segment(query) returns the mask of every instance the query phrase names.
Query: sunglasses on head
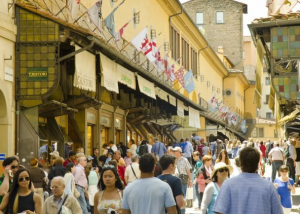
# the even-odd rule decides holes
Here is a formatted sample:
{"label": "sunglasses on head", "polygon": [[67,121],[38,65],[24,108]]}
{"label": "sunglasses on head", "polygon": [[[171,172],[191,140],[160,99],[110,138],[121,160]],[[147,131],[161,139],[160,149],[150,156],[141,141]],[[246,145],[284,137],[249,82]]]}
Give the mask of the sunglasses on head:
{"label": "sunglasses on head", "polygon": [[18,166],[12,165],[11,168],[11,169],[15,169],[20,167]]}
{"label": "sunglasses on head", "polygon": [[30,180],[30,177],[22,177],[18,178],[18,181],[21,182],[25,180],[28,181]]}
{"label": "sunglasses on head", "polygon": [[223,171],[228,172],[229,172],[229,169],[227,168],[222,168],[218,170],[220,173],[225,172]]}
{"label": "sunglasses on head", "polygon": [[116,168],[112,165],[107,165],[102,168],[104,169],[111,169]]}

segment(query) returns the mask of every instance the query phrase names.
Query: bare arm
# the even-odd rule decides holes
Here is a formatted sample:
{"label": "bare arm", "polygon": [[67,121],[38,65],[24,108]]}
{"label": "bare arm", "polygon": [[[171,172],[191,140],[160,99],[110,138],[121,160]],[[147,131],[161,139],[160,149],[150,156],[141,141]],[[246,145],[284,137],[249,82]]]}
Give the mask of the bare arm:
{"label": "bare arm", "polygon": [[126,183],[128,184],[128,182],[129,176],[125,176],[124,178]]}
{"label": "bare arm", "polygon": [[167,207],[166,209],[168,214],[177,214],[176,206],[171,206],[173,207]]}
{"label": "bare arm", "polygon": [[34,198],[35,208],[35,212],[30,211],[28,210],[22,212],[33,214],[33,213],[38,214],[42,214],[42,200],[40,196],[36,193],[34,193]]}
{"label": "bare arm", "polygon": [[124,209],[122,209],[122,214],[131,214],[130,210]]}
{"label": "bare arm", "polygon": [[0,206],[0,214],[3,214],[5,209],[6,209],[8,204],[9,195],[7,192],[6,195],[4,197]]}
{"label": "bare arm", "polygon": [[9,190],[9,171],[8,173],[9,168],[7,166],[4,171],[4,176],[5,176],[1,186],[0,187],[0,195],[3,196],[7,194]]}
{"label": "bare arm", "polygon": [[98,207],[98,204],[100,192],[98,191],[95,196],[94,199],[94,214],[99,214],[97,207]]}
{"label": "bare arm", "polygon": [[189,169],[187,169],[187,173],[189,178],[189,182],[188,186],[191,187],[192,187],[192,178],[191,173]]}
{"label": "bare arm", "polygon": [[180,209],[185,208],[186,204],[186,202],[183,196],[184,195],[180,195],[176,196],[176,203],[177,205]]}

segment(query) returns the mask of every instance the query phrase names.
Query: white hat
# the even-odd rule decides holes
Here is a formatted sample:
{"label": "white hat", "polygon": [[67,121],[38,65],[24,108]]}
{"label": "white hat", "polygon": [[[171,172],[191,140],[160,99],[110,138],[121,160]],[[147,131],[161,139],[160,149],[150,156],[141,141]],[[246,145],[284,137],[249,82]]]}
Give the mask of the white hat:
{"label": "white hat", "polygon": [[211,178],[213,177],[216,172],[220,169],[225,168],[229,169],[230,175],[233,171],[233,167],[229,165],[227,165],[223,162],[218,162],[220,163],[215,164],[213,172],[211,174]]}
{"label": "white hat", "polygon": [[170,150],[175,152],[178,151],[182,153],[182,149],[179,147],[174,147],[176,148],[173,148]]}
{"label": "white hat", "polygon": [[133,153],[131,149],[127,149],[126,151],[132,153]]}
{"label": "white hat", "polygon": [[59,157],[59,152],[58,151],[54,151],[49,154],[56,157]]}

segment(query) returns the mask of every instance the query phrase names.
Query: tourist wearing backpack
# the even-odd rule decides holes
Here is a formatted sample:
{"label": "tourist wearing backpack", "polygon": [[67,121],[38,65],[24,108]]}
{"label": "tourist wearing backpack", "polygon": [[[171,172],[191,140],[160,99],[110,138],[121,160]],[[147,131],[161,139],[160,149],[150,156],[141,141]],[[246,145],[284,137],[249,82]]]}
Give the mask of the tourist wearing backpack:
{"label": "tourist wearing backpack", "polygon": [[287,157],[286,165],[289,167],[289,177],[293,179],[295,182],[295,174],[296,158],[296,148],[295,150],[296,141],[295,139],[291,139],[290,144],[287,149],[288,150]]}
{"label": "tourist wearing backpack", "polygon": [[272,182],[274,182],[276,174],[276,171],[279,177],[279,168],[283,165],[285,158],[283,150],[280,147],[279,149],[279,144],[278,142],[274,142],[275,147],[272,149],[271,150],[268,155],[269,157],[269,159],[272,164]]}
{"label": "tourist wearing backpack", "polygon": [[139,154],[138,152],[139,157],[143,155],[144,154],[149,153],[148,150],[149,152],[147,142],[146,140],[143,140],[139,148]]}

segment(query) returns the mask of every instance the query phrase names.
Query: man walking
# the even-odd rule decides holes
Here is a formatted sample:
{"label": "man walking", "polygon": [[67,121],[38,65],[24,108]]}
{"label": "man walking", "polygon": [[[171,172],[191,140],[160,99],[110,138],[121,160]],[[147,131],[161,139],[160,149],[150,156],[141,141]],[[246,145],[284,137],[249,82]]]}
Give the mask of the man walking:
{"label": "man walking", "polygon": [[289,168],[289,177],[293,179],[295,182],[295,174],[296,158],[297,158],[295,146],[296,145],[296,141],[293,137],[290,141],[290,144],[287,149],[289,150],[289,153],[287,159],[286,164]]}
{"label": "man walking", "polygon": [[161,142],[158,141],[158,138],[155,137],[154,140],[154,145],[152,146],[151,153],[152,153],[157,156],[158,154],[159,158],[164,154],[165,154],[167,150],[166,149],[165,145]]}
{"label": "man walking", "polygon": [[98,161],[99,149],[97,148],[93,148],[93,153],[92,158],[93,156],[92,162],[92,166],[95,167],[99,167]]}
{"label": "man walking", "polygon": [[284,160],[284,151],[280,148],[279,147],[279,143],[275,141],[274,144],[275,147],[269,152],[269,159],[272,164],[272,182],[274,182],[276,175],[276,171],[279,177],[279,169],[282,164],[283,166]]}
{"label": "man walking", "polygon": [[130,165],[126,167],[125,174],[125,181],[127,184],[131,183],[137,179],[140,178],[139,160],[139,159],[137,155],[133,155],[131,158],[132,163]]}
{"label": "man walking", "polygon": [[193,147],[191,143],[189,138],[186,138],[186,147],[184,151],[183,152],[185,158],[187,158],[187,159],[191,165],[192,162],[192,159]]}
{"label": "man walking", "polygon": [[141,156],[139,163],[139,167],[141,171],[141,177],[132,184],[127,186],[124,191],[124,195],[122,205],[122,214],[165,214],[165,208],[169,214],[176,214],[176,204],[173,197],[172,191],[169,185],[159,179],[154,177],[155,163],[155,158],[150,154],[148,153]]}
{"label": "man walking", "polygon": [[[186,191],[188,186],[191,187],[192,187],[192,178],[190,170],[192,168],[189,162],[186,158],[182,156],[182,149],[179,147],[176,147],[171,149],[171,151],[173,151],[175,158],[176,156],[177,163],[177,167],[179,175],[178,176],[181,180],[182,185],[182,189],[184,197],[186,196]],[[181,209],[181,213],[184,214],[185,212],[185,208]]]}
{"label": "man walking", "polygon": [[158,178],[167,183],[168,183],[172,190],[174,199],[176,201],[176,205],[177,213],[179,214],[181,213],[180,208],[184,208],[186,203],[186,202],[183,195],[182,188],[181,180],[173,175],[175,172],[176,167],[175,162],[176,158],[173,156],[164,154],[159,161],[163,171],[162,174],[157,177]]}
{"label": "man walking", "polygon": [[[65,181],[63,177],[54,177],[51,183],[51,187],[52,189],[53,195],[48,198],[45,202],[43,206],[43,214],[56,214],[62,208],[61,214],[62,213],[71,213],[82,214],[82,211],[80,206],[78,202],[75,197],[71,194],[67,195],[64,193],[65,185]],[[68,208],[68,211],[64,210]],[[64,208],[61,207],[64,206]]]}
{"label": "man walking", "polygon": [[87,164],[87,160],[86,157],[82,157],[78,158],[78,165],[77,165],[75,170],[74,177],[75,182],[77,191],[81,194],[80,195],[77,199],[81,207],[83,214],[88,214],[87,205],[85,198],[85,192],[87,185],[87,179],[85,173],[85,168]]}
{"label": "man walking", "polygon": [[283,214],[281,203],[279,199],[277,191],[273,184],[273,183],[261,178],[259,174],[257,174],[258,165],[260,160],[260,154],[258,150],[254,148],[250,147],[246,147],[241,151],[239,156],[242,172],[242,173],[235,177],[228,179],[223,183],[213,209],[213,211],[219,214],[262,214]]}

